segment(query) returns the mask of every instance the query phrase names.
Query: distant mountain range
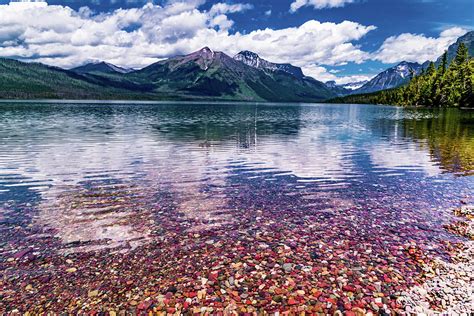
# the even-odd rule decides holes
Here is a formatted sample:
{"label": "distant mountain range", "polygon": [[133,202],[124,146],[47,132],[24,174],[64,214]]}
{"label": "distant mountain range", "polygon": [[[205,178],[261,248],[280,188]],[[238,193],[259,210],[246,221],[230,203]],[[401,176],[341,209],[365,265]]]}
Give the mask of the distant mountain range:
{"label": "distant mountain range", "polygon": [[93,63],[67,70],[35,63],[27,63],[6,59],[0,59],[0,98],[73,98],[177,100],[225,100],[291,102],[319,102],[335,96],[334,92],[323,83],[312,78],[304,76],[302,70],[289,64],[278,64],[269,62],[250,52],[241,52],[233,58],[221,52],[215,52],[206,47],[198,51],[184,56],[179,56],[158,62],[139,70],[124,69],[105,62]]}
{"label": "distant mountain range", "polygon": [[422,65],[417,63],[401,62],[401,63],[380,73],[365,84],[351,93],[358,93],[356,94],[365,93],[369,93],[398,87],[410,81],[413,76],[421,71]]}
{"label": "distant mountain range", "polygon": [[[422,65],[415,63],[403,62],[382,72],[367,82],[357,82],[338,85],[334,81],[325,83],[304,75],[301,68],[288,64],[275,63],[268,61],[251,51],[243,51],[232,57],[221,52],[217,52],[206,47],[191,54],[166,59],[139,70],[122,68],[106,62],[95,62],[68,70],[36,63],[26,63],[10,59],[0,58],[0,98],[8,99],[13,98],[110,99],[181,100],[223,100],[289,102],[319,102],[339,96],[368,93],[395,88],[408,82],[413,74],[419,73],[427,64]],[[448,48],[448,58],[453,59],[460,42],[464,42],[473,56],[474,50],[474,32],[469,32]]]}
{"label": "distant mountain range", "polygon": [[423,66],[417,63],[410,63],[404,61],[395,66],[383,71],[368,81],[357,82],[337,85],[334,81],[325,82],[334,92],[340,96],[355,94],[364,94],[398,87],[409,82],[413,75],[418,74],[421,70]]}
{"label": "distant mountain range", "polygon": [[370,81],[366,80],[365,81],[349,82],[351,83],[341,84],[337,84],[336,81],[327,81],[326,84],[331,90],[339,96],[349,95]]}

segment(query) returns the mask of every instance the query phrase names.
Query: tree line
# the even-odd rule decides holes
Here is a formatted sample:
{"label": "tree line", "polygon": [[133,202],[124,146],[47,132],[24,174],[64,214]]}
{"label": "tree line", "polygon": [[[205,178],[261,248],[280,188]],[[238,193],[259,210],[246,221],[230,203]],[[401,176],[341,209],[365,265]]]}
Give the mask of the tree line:
{"label": "tree line", "polygon": [[454,59],[449,64],[447,51],[444,53],[437,68],[432,61],[427,68],[422,70],[419,74],[412,73],[410,82],[407,84],[398,88],[368,94],[352,95],[332,100],[330,102],[339,103],[359,103],[382,104],[390,104],[404,106],[448,107],[474,107],[474,58],[470,57],[468,49],[464,43],[461,43],[458,48]]}

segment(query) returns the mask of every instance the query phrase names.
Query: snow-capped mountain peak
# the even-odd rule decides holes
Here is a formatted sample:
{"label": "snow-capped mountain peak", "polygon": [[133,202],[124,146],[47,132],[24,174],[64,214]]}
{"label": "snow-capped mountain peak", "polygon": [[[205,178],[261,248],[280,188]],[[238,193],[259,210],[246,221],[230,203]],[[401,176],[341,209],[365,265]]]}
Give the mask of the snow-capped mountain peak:
{"label": "snow-capped mountain peak", "polygon": [[249,51],[241,51],[241,52],[234,56],[234,59],[242,62],[252,67],[256,68],[260,68],[260,66],[268,66],[266,65],[261,65],[263,64],[267,64],[265,63],[266,61],[262,59],[261,59],[259,55],[253,52]]}
{"label": "snow-capped mountain peak", "polygon": [[256,53],[249,51],[242,51],[233,57],[234,59],[252,67],[268,71],[282,71],[290,74],[300,79],[304,78],[304,75],[301,68],[294,66],[290,64],[283,64],[273,63],[266,60],[262,58]]}
{"label": "snow-capped mountain peak", "polygon": [[361,87],[355,90],[356,93],[367,93],[374,92],[382,90],[395,88],[401,86],[409,81],[413,74],[416,74],[420,72],[422,68],[421,64],[403,61],[397,65],[383,71]]}

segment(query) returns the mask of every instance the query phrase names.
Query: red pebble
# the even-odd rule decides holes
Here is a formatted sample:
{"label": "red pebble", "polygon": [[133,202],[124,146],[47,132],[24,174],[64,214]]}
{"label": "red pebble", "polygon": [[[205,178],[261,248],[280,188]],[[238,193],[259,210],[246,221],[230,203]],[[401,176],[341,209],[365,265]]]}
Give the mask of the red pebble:
{"label": "red pebble", "polygon": [[146,310],[151,306],[152,302],[153,301],[143,301],[136,307],[140,310]]}
{"label": "red pebble", "polygon": [[210,273],[208,277],[208,279],[212,281],[216,281],[219,274],[217,271],[214,271]]}

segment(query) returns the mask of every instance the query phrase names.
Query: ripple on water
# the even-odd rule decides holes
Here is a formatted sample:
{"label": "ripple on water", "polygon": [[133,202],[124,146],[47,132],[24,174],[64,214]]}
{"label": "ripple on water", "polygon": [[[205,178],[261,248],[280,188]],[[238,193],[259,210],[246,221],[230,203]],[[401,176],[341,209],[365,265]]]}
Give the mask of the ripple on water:
{"label": "ripple on water", "polygon": [[[457,240],[441,228],[452,218],[447,210],[474,191],[472,172],[474,130],[464,112],[451,113],[446,120],[442,112],[429,115],[391,107],[332,105],[240,105],[170,104],[151,105],[57,104],[1,104],[0,122],[0,235],[6,242],[1,245],[2,256],[14,255],[20,249],[34,248],[44,257],[60,261],[64,253],[82,258],[87,273],[97,263],[93,256],[107,252],[114,264],[128,264],[138,277],[150,273],[159,267],[167,267],[168,275],[158,287],[167,285],[178,272],[190,280],[176,285],[181,288],[193,279],[190,275],[208,270],[211,259],[220,257],[224,263],[239,258],[252,257],[258,247],[271,263],[273,254],[287,254],[286,260],[312,266],[317,274],[320,267],[308,259],[310,253],[353,271],[363,271],[363,264],[399,269],[400,279],[409,284],[416,274],[415,267],[401,262],[412,260],[403,251],[414,242],[430,255],[443,255],[441,240]],[[78,288],[98,280],[85,278],[77,281]],[[144,271],[137,257],[155,262],[144,264],[149,270]],[[190,264],[179,261],[182,256],[190,259]],[[333,281],[323,278],[328,285]]]}

